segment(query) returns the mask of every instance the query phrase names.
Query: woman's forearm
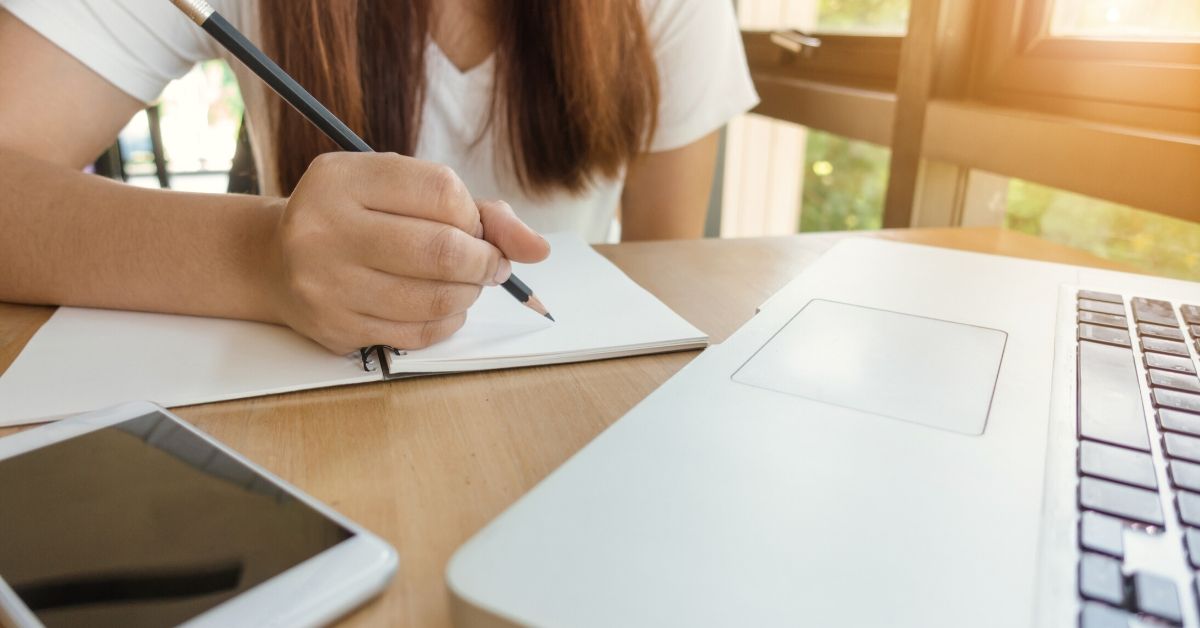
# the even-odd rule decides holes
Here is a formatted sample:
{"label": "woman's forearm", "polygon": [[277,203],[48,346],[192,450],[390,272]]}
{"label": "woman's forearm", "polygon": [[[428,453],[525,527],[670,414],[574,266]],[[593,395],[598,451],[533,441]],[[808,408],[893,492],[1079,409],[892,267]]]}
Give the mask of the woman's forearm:
{"label": "woman's forearm", "polygon": [[414,350],[441,340],[460,327],[483,285],[505,281],[513,261],[534,263],[549,255],[548,244],[501,202],[477,205],[456,173],[444,166],[392,154],[330,153],[313,160],[289,199],[187,194],[135,188],[78,172],[113,141],[122,127],[144,105],[0,8],[0,301],[91,306],[251,319],[283,323],[339,354],[377,343]]}
{"label": "woman's forearm", "polygon": [[29,157],[17,151],[0,149],[0,300],[38,304],[71,305],[277,321],[268,292],[273,265],[269,244],[283,207],[283,200],[248,196],[194,194],[136,188]]}
{"label": "woman's forearm", "polygon": [[683,147],[663,152],[644,154],[629,165],[622,201],[622,239],[627,241],[696,238],[703,236],[718,145],[719,134],[713,133]]}

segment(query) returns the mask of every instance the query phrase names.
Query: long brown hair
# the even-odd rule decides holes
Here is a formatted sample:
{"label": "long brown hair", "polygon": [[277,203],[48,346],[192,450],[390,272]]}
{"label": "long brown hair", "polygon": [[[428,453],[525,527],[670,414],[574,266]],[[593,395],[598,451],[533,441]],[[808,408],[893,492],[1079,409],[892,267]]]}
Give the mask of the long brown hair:
{"label": "long brown hair", "polygon": [[[659,95],[657,69],[638,0],[493,0],[498,40],[490,124],[496,124],[517,179],[526,191],[537,193],[556,188],[579,192],[598,176],[613,177],[647,145],[655,127]],[[264,45],[280,64],[377,150],[411,155],[416,146],[424,89],[424,53],[429,34],[431,0],[260,0]],[[280,188],[288,195],[315,156],[338,148],[280,100],[275,103],[275,156]]]}

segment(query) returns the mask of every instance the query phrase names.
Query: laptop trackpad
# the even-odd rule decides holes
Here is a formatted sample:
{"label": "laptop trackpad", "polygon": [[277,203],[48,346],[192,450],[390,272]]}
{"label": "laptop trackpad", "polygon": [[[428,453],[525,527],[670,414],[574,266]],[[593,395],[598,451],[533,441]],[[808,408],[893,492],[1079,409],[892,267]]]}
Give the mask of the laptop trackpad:
{"label": "laptop trackpad", "polygon": [[1007,337],[1007,333],[997,330],[823,300],[810,301],[732,376],[736,382],[848,408],[971,435],[983,434]]}

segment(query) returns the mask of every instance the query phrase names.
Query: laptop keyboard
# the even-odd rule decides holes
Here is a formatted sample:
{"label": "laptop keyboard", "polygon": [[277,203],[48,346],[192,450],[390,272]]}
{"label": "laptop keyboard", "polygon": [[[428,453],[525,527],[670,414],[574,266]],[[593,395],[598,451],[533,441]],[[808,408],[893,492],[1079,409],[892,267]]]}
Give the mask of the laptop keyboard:
{"label": "laptop keyboard", "polygon": [[[1132,620],[1176,626],[1182,622],[1184,601],[1199,598],[1181,587],[1200,592],[1195,574],[1200,573],[1200,381],[1193,356],[1200,352],[1200,306],[1143,298],[1125,298],[1116,294],[1079,290],[1077,303],[1078,373],[1078,410],[1079,535],[1081,551],[1077,575],[1082,606],[1079,622],[1082,628],[1128,627]],[[1193,575],[1187,582],[1125,564],[1127,534],[1162,535],[1170,520],[1183,528],[1183,542],[1170,550]],[[1159,486],[1158,469],[1165,464],[1170,486]],[[1148,399],[1155,419],[1149,426],[1143,400]],[[1170,497],[1164,510],[1160,494]],[[1137,364],[1141,364],[1147,377],[1140,376]]]}

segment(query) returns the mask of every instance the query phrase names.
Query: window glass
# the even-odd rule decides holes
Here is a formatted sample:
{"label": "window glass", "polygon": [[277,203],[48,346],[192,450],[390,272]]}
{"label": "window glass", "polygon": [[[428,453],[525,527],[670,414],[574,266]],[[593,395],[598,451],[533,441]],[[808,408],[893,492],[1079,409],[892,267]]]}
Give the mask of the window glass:
{"label": "window glass", "polygon": [[[209,61],[198,65],[184,77],[169,84],[159,100],[160,122],[165,155],[172,188],[189,191],[210,192],[223,192],[227,189],[228,174],[236,148],[236,143],[244,108],[234,75],[224,61]],[[158,187],[154,164],[148,115],[143,110],[134,117],[120,134],[120,142],[130,183],[146,187]]]}
{"label": "window glass", "polygon": [[1200,281],[1200,224],[1181,220],[1017,179],[1009,183],[1006,222],[1008,228],[1086,250],[1100,257],[1127,264],[1144,272]]}
{"label": "window glass", "polygon": [[1200,0],[1054,0],[1051,34],[1062,36],[1103,37],[1122,39],[1178,40],[1200,41]]}
{"label": "window glass", "polygon": [[143,110],[135,114],[119,134],[119,140],[126,174],[135,177],[144,175],[153,177],[154,171],[154,164],[149,123],[147,113]]}
{"label": "window glass", "polygon": [[887,188],[890,150],[873,144],[819,131],[809,131],[806,144],[802,201],[799,227],[800,231],[817,231],[877,229],[881,227],[884,200]]}
{"label": "window glass", "polygon": [[753,115],[735,118],[728,127],[723,187],[721,235],[725,237],[746,237],[793,234],[800,231],[854,230],[880,228],[891,151],[887,148],[794,124]]}
{"label": "window glass", "polygon": [[908,19],[910,0],[820,0],[818,10],[816,30],[823,32],[846,32],[868,34],[903,35],[906,31]]}
{"label": "window glass", "polygon": [[756,29],[792,28],[809,31],[886,35],[902,35],[906,32],[910,0],[737,0],[742,28]]}

